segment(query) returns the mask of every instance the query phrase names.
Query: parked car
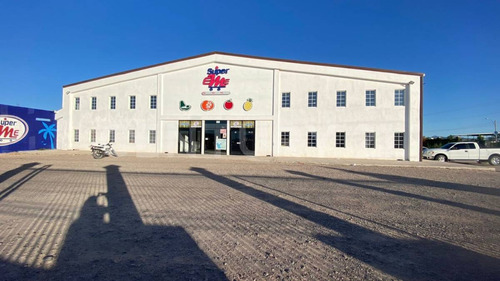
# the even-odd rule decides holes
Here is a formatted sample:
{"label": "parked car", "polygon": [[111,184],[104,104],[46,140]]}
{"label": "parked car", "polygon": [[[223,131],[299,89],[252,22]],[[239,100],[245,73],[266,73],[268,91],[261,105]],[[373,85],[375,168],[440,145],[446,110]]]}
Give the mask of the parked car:
{"label": "parked car", "polygon": [[422,147],[422,154],[425,159],[425,155],[426,151],[430,148],[425,147]]}
{"label": "parked car", "polygon": [[481,148],[477,143],[473,142],[453,142],[445,145],[440,148],[434,149],[427,149],[424,153],[423,157],[427,159],[433,159],[441,162],[445,162],[450,160],[469,161],[488,161],[492,165],[500,165],[500,148]]}

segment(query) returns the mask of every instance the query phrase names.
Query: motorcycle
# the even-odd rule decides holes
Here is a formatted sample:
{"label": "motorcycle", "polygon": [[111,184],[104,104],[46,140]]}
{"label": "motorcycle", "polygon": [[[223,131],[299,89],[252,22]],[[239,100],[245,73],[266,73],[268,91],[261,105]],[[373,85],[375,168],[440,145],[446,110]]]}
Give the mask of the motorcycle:
{"label": "motorcycle", "polygon": [[118,156],[112,147],[111,143],[108,143],[104,145],[103,144],[93,145],[90,146],[92,154],[95,159],[100,159],[106,156],[112,155],[112,156],[116,157]]}

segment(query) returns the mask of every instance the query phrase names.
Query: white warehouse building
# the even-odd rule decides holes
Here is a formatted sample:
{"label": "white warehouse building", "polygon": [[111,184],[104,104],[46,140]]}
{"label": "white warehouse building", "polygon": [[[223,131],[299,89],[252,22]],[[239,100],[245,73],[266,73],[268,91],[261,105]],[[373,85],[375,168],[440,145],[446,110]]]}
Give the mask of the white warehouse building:
{"label": "white warehouse building", "polygon": [[205,54],[105,76],[64,86],[62,91],[63,107],[56,114],[58,130],[57,147],[63,150],[88,150],[90,144],[111,142],[117,152],[186,153],[201,154],[310,157],[421,160],[423,78],[425,74],[420,73],[297,61],[213,52]]}

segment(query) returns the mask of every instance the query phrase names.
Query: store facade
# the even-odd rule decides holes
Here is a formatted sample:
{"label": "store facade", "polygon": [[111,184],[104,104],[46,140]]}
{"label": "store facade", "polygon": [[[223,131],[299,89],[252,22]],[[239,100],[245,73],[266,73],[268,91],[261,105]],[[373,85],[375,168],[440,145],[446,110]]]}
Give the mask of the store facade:
{"label": "store facade", "polygon": [[420,157],[421,129],[421,106],[423,74],[254,57],[216,52],[124,72],[63,86],[63,108],[56,113],[59,131],[57,144],[59,149],[88,149],[89,144],[113,142],[116,151],[220,155],[275,156],[397,159],[418,161]]}
{"label": "store facade", "polygon": [[56,149],[57,130],[54,111],[50,111],[38,109],[14,106],[0,104],[0,153],[4,153],[20,151]]}

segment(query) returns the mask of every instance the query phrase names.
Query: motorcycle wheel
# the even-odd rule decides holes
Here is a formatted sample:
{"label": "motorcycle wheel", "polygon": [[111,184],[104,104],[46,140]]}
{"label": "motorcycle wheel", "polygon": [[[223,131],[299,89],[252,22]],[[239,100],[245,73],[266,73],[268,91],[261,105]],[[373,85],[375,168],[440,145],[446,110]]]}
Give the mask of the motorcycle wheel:
{"label": "motorcycle wheel", "polygon": [[92,152],[92,156],[93,154],[94,159],[100,159],[104,157],[104,155],[103,151],[99,150],[95,149],[97,150],[93,150]]}

